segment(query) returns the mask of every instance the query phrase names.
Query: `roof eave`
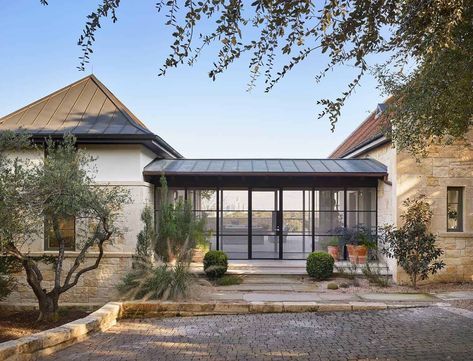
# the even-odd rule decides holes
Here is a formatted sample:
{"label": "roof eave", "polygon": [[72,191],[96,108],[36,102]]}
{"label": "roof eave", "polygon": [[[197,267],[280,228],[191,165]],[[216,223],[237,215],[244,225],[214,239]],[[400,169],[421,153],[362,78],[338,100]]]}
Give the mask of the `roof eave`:
{"label": "roof eave", "polygon": [[195,172],[176,172],[156,171],[147,171],[146,168],[143,172],[143,175],[148,176],[154,176],[163,174],[167,176],[274,176],[297,177],[311,176],[316,177],[351,177],[355,176],[360,177],[384,177],[388,172],[358,173],[355,172],[351,173],[344,172],[342,173],[335,172],[325,173],[306,173],[272,172],[274,173],[266,172],[205,172],[201,173]]}
{"label": "roof eave", "polygon": [[352,158],[360,156],[385,144],[391,142],[391,139],[387,137],[383,134],[362,143],[358,146],[341,155],[340,158],[344,159],[348,158]]}

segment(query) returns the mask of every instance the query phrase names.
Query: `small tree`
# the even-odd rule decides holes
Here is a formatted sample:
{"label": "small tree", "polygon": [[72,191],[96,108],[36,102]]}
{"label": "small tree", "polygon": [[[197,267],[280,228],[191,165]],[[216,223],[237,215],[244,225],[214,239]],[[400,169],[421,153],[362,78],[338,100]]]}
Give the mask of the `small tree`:
{"label": "small tree", "polygon": [[[174,204],[168,200],[168,191],[166,179],[161,176],[161,201],[158,217],[158,231],[155,233],[152,211],[148,206],[142,213],[144,229],[139,233],[135,256],[137,260],[134,269],[125,275],[117,287],[124,299],[181,299],[189,296],[198,282],[189,271],[189,266],[193,249],[197,244],[206,240],[205,219],[196,219],[190,202],[180,201]],[[160,258],[156,263],[149,262],[153,249]],[[171,265],[170,261],[177,261]]]}
{"label": "small tree", "polygon": [[388,257],[396,259],[398,264],[404,269],[409,276],[412,286],[417,289],[417,281],[427,279],[430,274],[434,274],[445,266],[444,262],[438,258],[444,253],[441,248],[435,246],[436,240],[436,236],[429,232],[428,229],[432,216],[432,212],[429,205],[425,200],[425,196],[421,195],[412,199],[408,199],[402,204],[406,207],[406,211],[400,216],[404,224],[397,229],[391,225],[385,226],[383,230],[384,236],[384,242],[383,253]]}
{"label": "small tree", "polygon": [[[26,273],[27,281],[38,300],[40,313],[38,320],[57,318],[58,305],[60,295],[75,286],[82,275],[97,268],[104,254],[104,245],[111,240],[113,235],[117,234],[116,217],[123,204],[128,201],[129,197],[127,192],[118,187],[99,187],[94,183],[92,163],[95,159],[75,147],[75,137],[66,136],[62,142],[47,141],[47,156],[44,160],[33,163],[18,157],[8,156],[8,151],[15,143],[15,135],[8,134],[1,137],[0,174],[0,243],[3,253],[19,260]],[[57,254],[46,259],[54,266],[54,281],[51,289],[46,289],[39,263],[47,258],[35,258],[29,255],[27,244],[47,233],[54,236],[58,246]],[[78,253],[71,266],[66,272],[64,264],[66,247],[66,236],[60,226],[63,219],[72,218],[76,220],[79,231],[75,246]],[[86,255],[95,250],[95,261],[84,266]]]}
{"label": "small tree", "polygon": [[193,211],[190,202],[180,200],[175,203],[168,201],[168,189],[166,180],[163,175],[160,180],[161,186],[161,202],[158,220],[158,234],[156,248],[157,254],[161,256],[164,261],[176,260],[179,262],[190,262],[193,248],[198,244],[204,242],[207,238],[208,234],[205,230],[205,218],[197,219]]}
{"label": "small tree", "polygon": [[143,229],[139,233],[137,237],[137,243],[134,256],[136,260],[134,267],[144,262],[149,264],[153,255],[153,247],[156,242],[156,234],[153,213],[153,211],[151,207],[147,205],[143,210],[141,215],[141,219],[144,225]]}

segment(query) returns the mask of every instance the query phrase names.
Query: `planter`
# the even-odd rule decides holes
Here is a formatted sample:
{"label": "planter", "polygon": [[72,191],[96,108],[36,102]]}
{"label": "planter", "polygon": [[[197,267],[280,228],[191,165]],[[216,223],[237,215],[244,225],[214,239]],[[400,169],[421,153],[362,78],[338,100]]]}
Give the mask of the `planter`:
{"label": "planter", "polygon": [[336,262],[337,261],[340,259],[340,248],[337,246],[328,246],[327,249],[328,252]]}
{"label": "planter", "polygon": [[348,244],[346,245],[349,257],[350,262],[354,264],[366,264],[367,259],[368,255],[368,249],[366,246],[362,245],[354,245]]}

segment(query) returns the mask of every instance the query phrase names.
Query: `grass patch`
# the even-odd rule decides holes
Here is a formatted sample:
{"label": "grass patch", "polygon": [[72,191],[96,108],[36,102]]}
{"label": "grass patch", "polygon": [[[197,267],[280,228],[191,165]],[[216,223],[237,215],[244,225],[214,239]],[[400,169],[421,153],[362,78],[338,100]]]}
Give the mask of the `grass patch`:
{"label": "grass patch", "polygon": [[237,285],[241,284],[243,280],[241,276],[235,275],[223,275],[222,277],[218,278],[215,280],[215,284],[218,286],[226,286]]}

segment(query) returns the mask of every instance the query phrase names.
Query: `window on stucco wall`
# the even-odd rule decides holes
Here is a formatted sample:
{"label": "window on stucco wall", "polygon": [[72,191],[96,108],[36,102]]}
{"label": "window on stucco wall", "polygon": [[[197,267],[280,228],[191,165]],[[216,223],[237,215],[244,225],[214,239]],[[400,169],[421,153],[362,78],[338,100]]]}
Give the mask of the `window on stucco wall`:
{"label": "window on stucco wall", "polygon": [[463,232],[463,188],[459,187],[447,187],[447,231],[452,232]]}
{"label": "window on stucco wall", "polygon": [[[64,240],[66,250],[75,250],[75,217],[68,217],[59,221],[59,227],[61,235]],[[50,221],[46,219],[45,222],[45,250],[57,250],[59,247],[59,242],[55,236],[54,231],[52,225]]]}

